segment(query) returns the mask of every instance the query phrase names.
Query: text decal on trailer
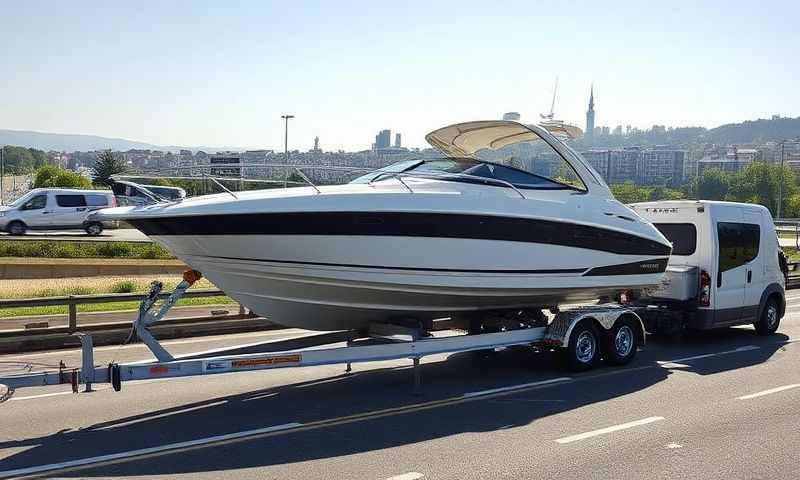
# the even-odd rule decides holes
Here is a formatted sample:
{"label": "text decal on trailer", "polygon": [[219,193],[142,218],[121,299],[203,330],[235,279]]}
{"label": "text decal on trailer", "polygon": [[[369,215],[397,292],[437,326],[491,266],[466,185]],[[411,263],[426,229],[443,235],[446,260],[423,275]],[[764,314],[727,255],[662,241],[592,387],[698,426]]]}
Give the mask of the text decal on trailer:
{"label": "text decal on trailer", "polygon": [[232,360],[211,360],[203,362],[203,372],[219,372],[265,368],[273,366],[281,366],[294,364],[299,365],[302,359],[301,354],[291,354],[289,355],[279,355],[259,358],[255,358]]}

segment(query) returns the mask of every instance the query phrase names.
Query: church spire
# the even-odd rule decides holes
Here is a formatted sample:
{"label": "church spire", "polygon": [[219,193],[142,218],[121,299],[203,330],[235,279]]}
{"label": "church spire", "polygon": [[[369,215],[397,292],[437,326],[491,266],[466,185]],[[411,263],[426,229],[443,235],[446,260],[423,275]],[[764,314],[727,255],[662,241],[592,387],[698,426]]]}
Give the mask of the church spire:
{"label": "church spire", "polygon": [[585,137],[590,145],[593,138],[594,133],[595,117],[594,105],[593,92],[593,83],[590,89],[590,96],[588,109],[586,115],[586,124]]}

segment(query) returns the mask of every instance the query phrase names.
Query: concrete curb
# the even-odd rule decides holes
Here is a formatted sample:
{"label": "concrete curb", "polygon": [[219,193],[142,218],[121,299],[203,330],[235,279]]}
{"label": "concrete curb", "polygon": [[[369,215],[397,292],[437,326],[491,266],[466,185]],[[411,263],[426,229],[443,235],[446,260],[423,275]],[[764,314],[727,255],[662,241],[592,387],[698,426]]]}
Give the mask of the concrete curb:
{"label": "concrete curb", "polygon": [[65,259],[28,258],[8,258],[0,258],[0,279],[45,279],[72,277],[114,276],[171,274],[180,274],[189,268],[180,260],[138,259]]}

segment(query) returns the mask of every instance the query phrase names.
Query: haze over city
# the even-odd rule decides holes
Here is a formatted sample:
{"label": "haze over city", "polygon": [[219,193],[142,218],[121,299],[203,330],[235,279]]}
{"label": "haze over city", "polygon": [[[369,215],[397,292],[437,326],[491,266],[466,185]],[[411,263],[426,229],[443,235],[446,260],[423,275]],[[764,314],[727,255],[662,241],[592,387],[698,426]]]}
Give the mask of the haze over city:
{"label": "haze over city", "polygon": [[594,83],[597,126],[714,126],[750,119],[800,115],[800,96],[791,95],[800,67],[793,59],[800,40],[788,1],[769,2],[770,8],[755,8],[751,2],[684,2],[653,5],[648,2],[562,3],[510,2],[501,6],[460,2],[376,4],[372,2],[291,4],[271,1],[228,4],[182,2],[111,5],[95,2],[69,3],[15,2],[4,5],[4,24],[0,38],[5,47],[3,85],[0,95],[0,128],[119,137],[162,145],[204,145],[283,149],[283,113],[296,115],[290,124],[289,149],[308,149],[317,135],[324,150],[367,150],[377,131],[386,128],[402,133],[404,146],[424,146],[424,133],[445,124],[465,119],[498,118],[505,111],[519,111],[530,122],[549,109],[555,76],[560,80],[555,116],[583,127],[590,85]]}

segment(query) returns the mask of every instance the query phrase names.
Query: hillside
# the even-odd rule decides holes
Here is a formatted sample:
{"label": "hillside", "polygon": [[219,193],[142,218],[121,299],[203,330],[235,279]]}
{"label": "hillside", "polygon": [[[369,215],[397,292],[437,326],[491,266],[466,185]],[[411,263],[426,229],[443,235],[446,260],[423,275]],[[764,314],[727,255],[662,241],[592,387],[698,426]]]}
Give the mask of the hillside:
{"label": "hillside", "polygon": [[211,152],[226,150],[233,151],[239,151],[244,149],[232,147],[212,147],[202,146],[196,147],[164,146],[151,144],[143,142],[117,138],[112,138],[90,135],[49,133],[43,132],[16,130],[0,129],[0,145],[15,145],[47,151],[53,150],[70,152],[77,151],[105,150],[110,149],[117,151],[126,151],[132,149],[145,149],[177,152],[181,149],[187,149],[195,151],[200,150]]}

